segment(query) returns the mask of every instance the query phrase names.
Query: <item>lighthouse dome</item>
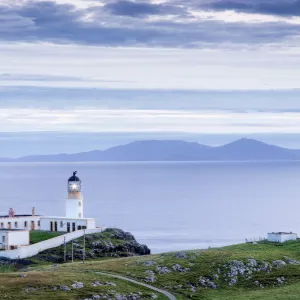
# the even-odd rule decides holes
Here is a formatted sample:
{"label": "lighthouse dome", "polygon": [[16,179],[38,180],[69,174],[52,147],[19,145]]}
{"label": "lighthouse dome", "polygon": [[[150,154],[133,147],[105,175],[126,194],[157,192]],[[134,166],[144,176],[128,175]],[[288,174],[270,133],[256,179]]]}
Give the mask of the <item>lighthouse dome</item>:
{"label": "lighthouse dome", "polygon": [[78,179],[80,178],[76,176],[77,172],[78,171],[74,171],[73,173],[73,177],[72,175],[68,180],[68,182],[78,182],[82,180]]}

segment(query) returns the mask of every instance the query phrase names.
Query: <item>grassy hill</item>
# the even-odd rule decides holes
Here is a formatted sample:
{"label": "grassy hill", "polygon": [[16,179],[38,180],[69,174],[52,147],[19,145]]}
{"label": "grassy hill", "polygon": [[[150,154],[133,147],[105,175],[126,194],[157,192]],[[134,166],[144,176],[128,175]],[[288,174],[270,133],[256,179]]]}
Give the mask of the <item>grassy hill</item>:
{"label": "grassy hill", "polygon": [[170,291],[181,299],[204,299],[219,300],[223,299],[238,300],[262,299],[266,300],[273,299],[300,299],[300,240],[279,245],[267,243],[251,244],[244,244],[216,249],[211,249],[203,251],[199,250],[148,256],[116,259],[93,262],[88,262],[84,265],[66,265],[61,268],[65,270],[84,270],[95,271],[100,270],[124,275]]}
{"label": "grassy hill", "polygon": [[0,298],[12,300],[18,299],[27,300],[75,300],[118,299],[122,300],[145,299],[149,299],[166,300],[167,298],[146,288],[138,286],[132,283],[125,282],[121,280],[100,275],[88,272],[70,272],[67,270],[61,272],[60,267],[46,269],[27,272],[23,274],[17,273],[0,274]]}
{"label": "grassy hill", "polygon": [[[275,244],[264,242],[256,244],[243,244],[220,248],[169,253],[163,254],[138,256],[136,249],[146,249],[137,248],[132,236],[121,231],[113,229],[103,233],[102,237],[91,235],[87,242],[90,254],[84,264],[78,261],[74,263],[58,264],[48,257],[54,257],[57,262],[61,256],[61,248],[55,248],[30,260],[36,263],[26,266],[19,263],[18,268],[12,268],[10,263],[5,269],[6,273],[0,274],[0,295],[5,295],[4,299],[40,299],[44,298],[51,299],[74,299],[78,300],[91,299],[94,294],[108,297],[96,299],[149,299],[153,297],[157,299],[167,299],[158,293],[154,295],[146,288],[97,274],[97,271],[119,274],[169,291],[179,299],[230,300],[247,300],[300,299],[300,241],[293,241],[282,244]],[[84,287],[76,288],[77,281],[83,283]],[[76,243],[81,247],[82,240],[78,239]],[[100,281],[101,285],[93,286],[96,281]],[[63,287],[69,287],[70,291],[65,291]],[[21,271],[26,277],[19,276]],[[125,296],[120,298],[117,294]]]}

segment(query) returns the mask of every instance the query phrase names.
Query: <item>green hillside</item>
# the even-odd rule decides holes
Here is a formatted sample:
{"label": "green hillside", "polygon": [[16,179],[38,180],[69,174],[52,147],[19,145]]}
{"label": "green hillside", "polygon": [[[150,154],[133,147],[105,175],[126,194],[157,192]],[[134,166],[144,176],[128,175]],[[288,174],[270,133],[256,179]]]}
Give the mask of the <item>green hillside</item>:
{"label": "green hillside", "polygon": [[237,245],[218,249],[199,250],[140,257],[117,259],[95,262],[89,262],[85,265],[63,265],[64,270],[75,270],[82,269],[92,271],[102,270],[107,272],[119,274],[136,279],[167,290],[178,296],[178,299],[237,299],[241,300],[248,299],[300,299],[300,241],[290,242],[281,245],[266,243]]}
{"label": "green hillside", "polygon": [[[178,252],[155,255],[143,255],[149,250],[146,246],[138,244],[132,235],[117,229],[110,229],[100,234],[87,236],[86,242],[87,248],[87,255],[85,263],[81,263],[83,240],[78,238],[75,242],[78,256],[74,263],[61,263],[63,255],[63,247],[48,250],[31,259],[11,262],[2,260],[0,270],[7,272],[0,275],[0,295],[5,295],[4,299],[41,299],[46,295],[48,299],[73,299],[77,300],[94,299],[167,299],[166,297],[147,288],[115,278],[111,278],[96,272],[102,272],[120,275],[168,291],[179,299],[229,300],[272,299],[300,299],[300,240],[279,244],[263,242],[256,244],[243,244],[220,248]],[[78,281],[84,285],[77,288]],[[68,249],[68,258],[70,254],[70,243]],[[92,285],[99,281],[98,285]]]}

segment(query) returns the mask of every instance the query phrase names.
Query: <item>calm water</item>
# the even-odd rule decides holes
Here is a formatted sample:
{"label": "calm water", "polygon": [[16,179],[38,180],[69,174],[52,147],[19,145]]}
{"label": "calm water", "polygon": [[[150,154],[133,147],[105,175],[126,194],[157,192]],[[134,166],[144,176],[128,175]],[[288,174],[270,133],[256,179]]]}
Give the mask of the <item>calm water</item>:
{"label": "calm water", "polygon": [[29,163],[1,164],[0,173],[1,202],[0,213],[6,213],[11,206],[19,213],[30,213],[33,205],[39,214],[63,216],[68,176],[76,169],[83,182],[85,202],[85,216],[97,218],[98,225],[121,228],[134,234],[139,241],[146,244],[155,252],[202,248],[243,242],[245,238],[264,237],[268,231],[294,231],[300,234],[300,163],[289,163],[119,163],[35,164]]}

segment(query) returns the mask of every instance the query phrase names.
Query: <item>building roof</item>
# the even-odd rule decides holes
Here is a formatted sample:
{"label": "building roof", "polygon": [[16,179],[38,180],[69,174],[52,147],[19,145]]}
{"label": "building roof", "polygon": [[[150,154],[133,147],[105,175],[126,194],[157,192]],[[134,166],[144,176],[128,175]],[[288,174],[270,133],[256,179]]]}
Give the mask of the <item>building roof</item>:
{"label": "building roof", "polygon": [[41,216],[41,220],[44,219],[48,219],[63,220],[68,220],[81,221],[92,220],[96,220],[93,218],[72,218],[68,217],[52,216]]}
{"label": "building roof", "polygon": [[14,217],[12,217],[8,215],[4,215],[0,216],[0,220],[2,218],[12,218],[23,217],[40,217],[40,215],[34,215],[34,216],[31,214],[32,215],[29,214],[27,215],[14,215]]}
{"label": "building roof", "polygon": [[271,232],[273,233],[268,233],[271,234],[284,235],[295,234],[297,233],[289,232]]}
{"label": "building roof", "polygon": [[26,229],[13,229],[3,228],[5,229],[0,229],[0,232],[10,232],[25,231],[30,231]]}
{"label": "building roof", "polygon": [[76,182],[81,180],[76,176],[77,172],[78,171],[74,171],[73,173],[73,177],[72,175],[68,180],[68,182],[74,182],[75,181]]}

